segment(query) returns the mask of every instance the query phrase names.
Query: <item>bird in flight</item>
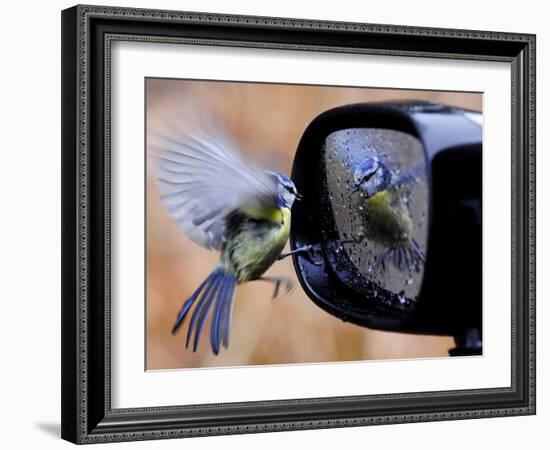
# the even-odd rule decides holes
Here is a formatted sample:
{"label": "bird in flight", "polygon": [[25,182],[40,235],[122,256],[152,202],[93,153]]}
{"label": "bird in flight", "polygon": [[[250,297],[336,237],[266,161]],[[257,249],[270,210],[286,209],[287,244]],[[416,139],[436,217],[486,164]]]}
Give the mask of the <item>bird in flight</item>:
{"label": "bird in flight", "polygon": [[260,169],[243,159],[236,144],[221,127],[212,125],[207,129],[185,133],[173,130],[166,134],[154,134],[153,156],[155,161],[155,175],[166,211],[180,230],[195,243],[207,249],[220,252],[219,263],[181,307],[172,330],[174,335],[190,315],[186,339],[186,349],[193,338],[193,352],[197,349],[207,316],[211,313],[210,340],[212,350],[215,355],[219,353],[221,345],[228,349],[233,304],[236,285],[255,280],[264,280],[274,284],[274,298],[278,295],[281,285],[289,291],[292,285],[289,279],[280,277],[268,277],[264,275],[274,262],[292,254],[313,252],[310,247],[300,248],[286,254],[282,253],[289,236],[292,205],[300,196],[290,178],[278,172]]}

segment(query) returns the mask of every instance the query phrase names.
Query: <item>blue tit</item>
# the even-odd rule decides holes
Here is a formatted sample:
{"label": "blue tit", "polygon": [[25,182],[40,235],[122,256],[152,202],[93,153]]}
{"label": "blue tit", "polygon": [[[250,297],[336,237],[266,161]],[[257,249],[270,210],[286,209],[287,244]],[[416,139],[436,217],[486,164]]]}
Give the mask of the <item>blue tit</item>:
{"label": "blue tit", "polygon": [[186,338],[186,349],[193,337],[193,351],[196,351],[207,316],[211,313],[210,340],[213,353],[218,355],[221,345],[228,349],[233,304],[237,285],[254,280],[262,280],[274,283],[274,298],[278,293],[281,285],[290,290],[291,284],[287,278],[265,277],[265,273],[275,261],[291,254],[310,250],[299,249],[286,254],[281,254],[288,240],[291,221],[291,208],[299,195],[293,182],[286,176],[278,172],[260,170],[241,158],[237,146],[220,128],[203,133],[169,136],[157,136],[158,145],[153,147],[156,170],[156,180],[162,193],[161,199],[168,214],[183,233],[198,245],[220,253],[219,263],[181,307],[172,330],[173,335],[181,327],[187,317],[191,315]]}
{"label": "blue tit", "polygon": [[425,261],[424,255],[418,244],[413,237],[413,223],[409,209],[408,202],[409,191],[407,185],[415,181],[419,172],[424,168],[420,166],[401,176],[394,173],[383,160],[376,156],[369,156],[358,164],[354,173],[354,191],[360,193],[356,198],[356,206],[360,213],[363,229],[359,237],[363,239],[375,241],[387,248],[386,252],[377,259],[380,264],[384,266],[387,258],[400,270],[406,269],[419,271],[421,266]]}

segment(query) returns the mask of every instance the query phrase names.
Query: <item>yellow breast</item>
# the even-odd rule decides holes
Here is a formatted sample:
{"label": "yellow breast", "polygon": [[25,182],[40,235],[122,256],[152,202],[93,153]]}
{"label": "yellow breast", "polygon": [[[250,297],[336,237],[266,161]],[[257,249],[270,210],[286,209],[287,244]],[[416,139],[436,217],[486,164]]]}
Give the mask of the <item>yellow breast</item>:
{"label": "yellow breast", "polygon": [[271,209],[258,211],[247,210],[246,214],[256,219],[262,219],[266,221],[256,223],[245,220],[232,239],[227,242],[222,258],[227,264],[231,272],[235,274],[239,283],[259,278],[277,259],[285,246],[290,232],[291,213],[289,208],[279,208],[275,210]]}
{"label": "yellow breast", "polygon": [[285,222],[285,215],[284,210],[288,211],[288,219],[290,216],[290,210],[287,208],[276,208],[248,208],[242,211],[249,216],[254,219],[263,219],[275,224],[279,224]]}
{"label": "yellow breast", "polygon": [[281,210],[280,208],[281,214],[281,223],[282,225],[281,230],[282,234],[287,237],[285,237],[285,242],[288,237],[290,229],[291,219],[291,213],[290,209],[286,208],[282,208]]}

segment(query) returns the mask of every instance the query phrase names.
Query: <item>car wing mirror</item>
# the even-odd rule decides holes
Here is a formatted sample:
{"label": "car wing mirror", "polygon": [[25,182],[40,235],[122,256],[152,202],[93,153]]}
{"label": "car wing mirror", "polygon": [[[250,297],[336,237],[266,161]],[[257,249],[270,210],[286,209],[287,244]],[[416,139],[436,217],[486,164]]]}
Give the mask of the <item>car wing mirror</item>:
{"label": "car wing mirror", "polygon": [[300,140],[293,165],[292,178],[304,199],[294,206],[290,241],[292,250],[312,245],[313,257],[298,253],[292,257],[299,280],[306,293],[320,307],[338,318],[369,328],[391,331],[454,336],[457,346],[450,354],[481,354],[482,236],[482,135],[481,114],[432,103],[402,102],[398,103],[368,103],[347,105],[324,112],[312,121]]}

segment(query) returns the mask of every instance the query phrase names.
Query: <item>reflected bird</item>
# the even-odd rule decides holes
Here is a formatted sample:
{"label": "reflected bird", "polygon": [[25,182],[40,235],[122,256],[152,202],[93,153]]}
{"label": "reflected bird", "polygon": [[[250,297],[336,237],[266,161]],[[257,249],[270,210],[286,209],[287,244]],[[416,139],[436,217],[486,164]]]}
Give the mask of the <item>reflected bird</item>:
{"label": "reflected bird", "polygon": [[388,259],[400,270],[406,269],[419,271],[421,266],[425,261],[424,255],[418,244],[412,236],[413,232],[413,223],[409,209],[408,200],[409,195],[408,188],[423,172],[425,166],[421,165],[402,175],[395,174],[383,160],[376,156],[369,156],[359,163],[354,173],[354,191],[359,193],[356,201],[362,222],[363,229],[359,236],[360,240],[372,240],[387,247],[387,251],[377,259],[377,265],[384,267]]}
{"label": "reflected bird", "polygon": [[288,239],[290,227],[292,205],[299,195],[293,182],[286,176],[277,172],[262,170],[243,160],[236,145],[220,127],[213,127],[207,131],[184,134],[177,132],[155,136],[158,145],[152,145],[156,170],[156,179],[162,193],[162,202],[177,226],[188,238],[203,247],[220,253],[219,263],[192,295],[183,303],[172,330],[174,335],[191,314],[186,339],[186,349],[193,337],[193,351],[196,351],[207,316],[211,312],[210,342],[213,353],[218,355],[221,345],[228,349],[231,319],[236,285],[257,279],[274,283],[274,298],[278,295],[281,285],[288,291],[293,287],[287,278],[267,277],[263,275],[274,262],[291,254],[311,252],[311,248],[300,248],[286,254],[281,253]]}

